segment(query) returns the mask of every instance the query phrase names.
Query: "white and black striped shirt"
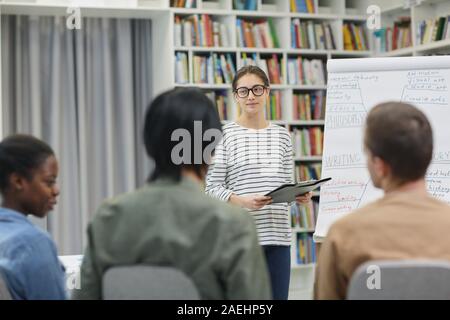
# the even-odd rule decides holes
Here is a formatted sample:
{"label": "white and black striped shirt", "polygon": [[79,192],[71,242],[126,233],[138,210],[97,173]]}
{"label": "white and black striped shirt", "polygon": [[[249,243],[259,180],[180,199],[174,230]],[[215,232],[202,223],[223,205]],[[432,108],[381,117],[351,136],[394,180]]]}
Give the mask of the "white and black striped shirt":
{"label": "white and black striped shirt", "polygon": [[[286,128],[271,123],[267,128],[256,130],[243,127],[232,121],[223,127],[223,138],[216,148],[214,163],[210,166],[206,183],[206,193],[227,202],[232,193],[240,196],[254,194],[263,195],[285,183],[292,183],[293,173],[293,159],[291,138]],[[288,203],[268,205],[258,210],[249,211],[254,218],[261,245],[291,245],[291,228],[288,207]]]}

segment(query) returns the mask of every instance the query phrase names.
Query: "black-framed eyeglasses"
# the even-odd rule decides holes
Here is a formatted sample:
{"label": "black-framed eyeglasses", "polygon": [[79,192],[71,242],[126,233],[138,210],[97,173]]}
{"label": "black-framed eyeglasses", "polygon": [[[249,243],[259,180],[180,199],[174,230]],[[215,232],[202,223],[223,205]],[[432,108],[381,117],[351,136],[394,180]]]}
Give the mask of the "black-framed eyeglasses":
{"label": "black-framed eyeglasses", "polygon": [[244,98],[248,97],[250,90],[253,94],[253,95],[258,97],[263,95],[266,88],[265,86],[261,85],[256,85],[251,88],[243,87],[241,87],[236,89],[235,92],[240,98]]}

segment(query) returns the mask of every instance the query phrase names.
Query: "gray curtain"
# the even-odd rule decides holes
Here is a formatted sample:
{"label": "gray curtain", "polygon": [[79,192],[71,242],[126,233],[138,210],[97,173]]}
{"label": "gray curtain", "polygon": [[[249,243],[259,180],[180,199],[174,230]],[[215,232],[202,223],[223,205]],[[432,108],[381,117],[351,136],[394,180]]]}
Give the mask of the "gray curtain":
{"label": "gray curtain", "polygon": [[60,254],[81,254],[85,245],[86,226],[103,200],[134,189],[142,185],[149,173],[149,164],[146,159],[141,138],[143,114],[151,98],[151,24],[149,20],[84,18],[81,30],[68,30],[63,17],[3,16],[1,18],[2,81],[2,100],[4,111],[3,125],[5,135],[12,133],[29,133],[41,138],[52,146],[60,163],[59,185],[61,190],[58,207],[48,216],[45,224],[47,229],[56,241]]}

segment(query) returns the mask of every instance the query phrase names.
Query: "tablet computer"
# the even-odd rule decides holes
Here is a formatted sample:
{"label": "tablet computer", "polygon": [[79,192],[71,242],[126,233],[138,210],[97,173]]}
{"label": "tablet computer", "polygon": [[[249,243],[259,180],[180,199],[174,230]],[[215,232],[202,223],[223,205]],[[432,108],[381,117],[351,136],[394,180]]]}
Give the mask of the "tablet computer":
{"label": "tablet computer", "polygon": [[291,202],[295,201],[296,196],[301,195],[314,190],[318,188],[325,183],[331,180],[331,177],[325,179],[304,181],[296,184],[285,184],[264,195],[272,197],[272,203],[276,203]]}

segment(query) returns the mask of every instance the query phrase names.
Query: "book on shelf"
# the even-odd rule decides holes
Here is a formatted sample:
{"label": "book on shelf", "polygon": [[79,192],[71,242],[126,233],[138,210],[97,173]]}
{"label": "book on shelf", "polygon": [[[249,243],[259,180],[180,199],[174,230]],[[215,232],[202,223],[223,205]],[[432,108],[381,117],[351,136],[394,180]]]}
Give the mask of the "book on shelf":
{"label": "book on shelf", "polygon": [[188,61],[188,57],[186,52],[176,52],[175,57],[175,82],[179,84],[185,84],[189,82]]}
{"label": "book on shelf", "polygon": [[189,46],[212,47],[230,47],[230,41],[228,27],[224,24],[214,20],[210,15],[206,14],[200,15],[192,15],[185,17],[183,17],[176,15],[174,19],[174,42],[175,46]]}
{"label": "book on shelf", "polygon": [[330,23],[326,22],[300,21],[298,17],[291,20],[291,47],[298,49],[321,49],[332,50],[336,49],[336,47],[333,32]]}
{"label": "book on shelf", "polygon": [[257,0],[233,0],[233,9],[236,10],[245,10],[256,11],[257,9]]}
{"label": "book on shelf", "polygon": [[321,171],[322,167],[321,163],[310,163],[308,164],[304,164],[296,165],[295,170],[295,176],[297,180],[298,181],[313,180],[319,180],[321,176]]}
{"label": "book on shelf", "polygon": [[272,18],[269,18],[265,20],[253,21],[237,18],[236,23],[237,47],[262,48],[279,48],[279,42],[277,34]]}
{"label": "book on shelf", "polygon": [[290,0],[290,11],[294,13],[316,13],[316,8],[314,0]]}
{"label": "book on shelf", "polygon": [[420,21],[417,25],[417,43],[422,44],[426,44],[431,42],[438,41],[450,38],[450,30],[449,25],[450,19],[450,15],[448,16],[444,16],[433,18],[428,19]]}
{"label": "book on shelf", "polygon": [[344,46],[344,50],[351,51],[364,51],[369,49],[366,34],[363,25],[359,25],[354,23],[345,22],[342,27],[343,31]]}
{"label": "book on shelf", "polygon": [[288,84],[293,85],[325,85],[325,73],[324,62],[319,59],[308,59],[304,58],[300,57],[294,58],[289,58],[287,63],[288,73]]}
{"label": "book on shelf", "polygon": [[193,59],[193,79],[194,83],[198,84],[203,83],[213,83],[212,77],[212,73],[209,67],[211,63],[210,61],[211,57],[198,56],[194,56]]}
{"label": "book on shelf", "polygon": [[412,46],[411,27],[411,17],[407,16],[408,17],[399,17],[397,21],[394,22],[392,37],[393,37],[392,42],[392,50],[408,47]]}
{"label": "book on shelf", "polygon": [[[384,27],[374,31],[374,40],[375,52],[381,53],[403,48],[412,47],[411,21],[411,17],[399,17],[392,27]],[[431,36],[433,31],[431,27],[426,30],[422,29],[425,33],[421,35],[420,41],[425,41],[427,42],[432,41]],[[419,26],[420,29],[420,23]]]}
{"label": "book on shelf", "polygon": [[243,52],[241,55],[240,63],[239,68],[249,65],[253,65],[258,66],[258,55],[255,53],[249,53]]}
{"label": "book on shelf", "polygon": [[268,99],[269,99],[268,103],[266,103],[265,114],[266,119],[271,120],[281,120],[282,118],[282,95],[281,91],[277,90],[272,90]]}
{"label": "book on shelf", "polygon": [[307,127],[300,129],[294,128],[291,134],[292,138],[294,155],[295,157],[304,156],[318,156],[322,155],[323,145],[323,128],[319,127]]}
{"label": "book on shelf", "polygon": [[317,92],[305,93],[293,93],[293,120],[303,120],[307,121],[312,120],[319,120],[324,119],[325,103],[325,96],[324,91],[315,91]]}
{"label": "book on shelf", "polygon": [[314,263],[316,262],[316,245],[313,239],[313,235],[308,233],[296,233],[296,252],[297,264],[302,265]]}
{"label": "book on shelf", "polygon": [[209,55],[205,56],[194,55],[193,60],[193,75],[194,83],[199,84],[231,84],[236,72],[235,64],[232,58],[230,53],[223,54],[214,53]]}
{"label": "book on shelf", "polygon": [[319,203],[318,203],[316,199],[305,204],[301,204],[295,203],[290,207],[291,221],[291,226],[294,228],[310,229],[310,230],[315,228],[317,217]]}
{"label": "book on shelf", "polygon": [[228,95],[226,91],[227,90],[217,90],[215,91],[211,91],[205,92],[206,96],[212,100],[216,107],[221,121],[228,120]]}
{"label": "book on shelf", "polygon": [[257,65],[266,72],[267,75],[271,84],[282,84],[284,80],[284,76],[282,72],[282,68],[283,58],[278,56],[277,54],[272,54],[271,56],[266,58],[262,57],[260,57],[257,61]]}
{"label": "book on shelf", "polygon": [[170,2],[170,6],[176,8],[195,8],[196,6],[196,1],[194,0],[171,0]]}
{"label": "book on shelf", "polygon": [[241,57],[240,61],[239,68],[249,65],[254,65],[259,67],[265,72],[268,77],[271,84],[283,84],[285,78],[283,65],[284,63],[284,59],[276,54],[273,54],[269,56],[263,57],[255,53],[247,53],[243,52],[245,53],[241,53]]}

